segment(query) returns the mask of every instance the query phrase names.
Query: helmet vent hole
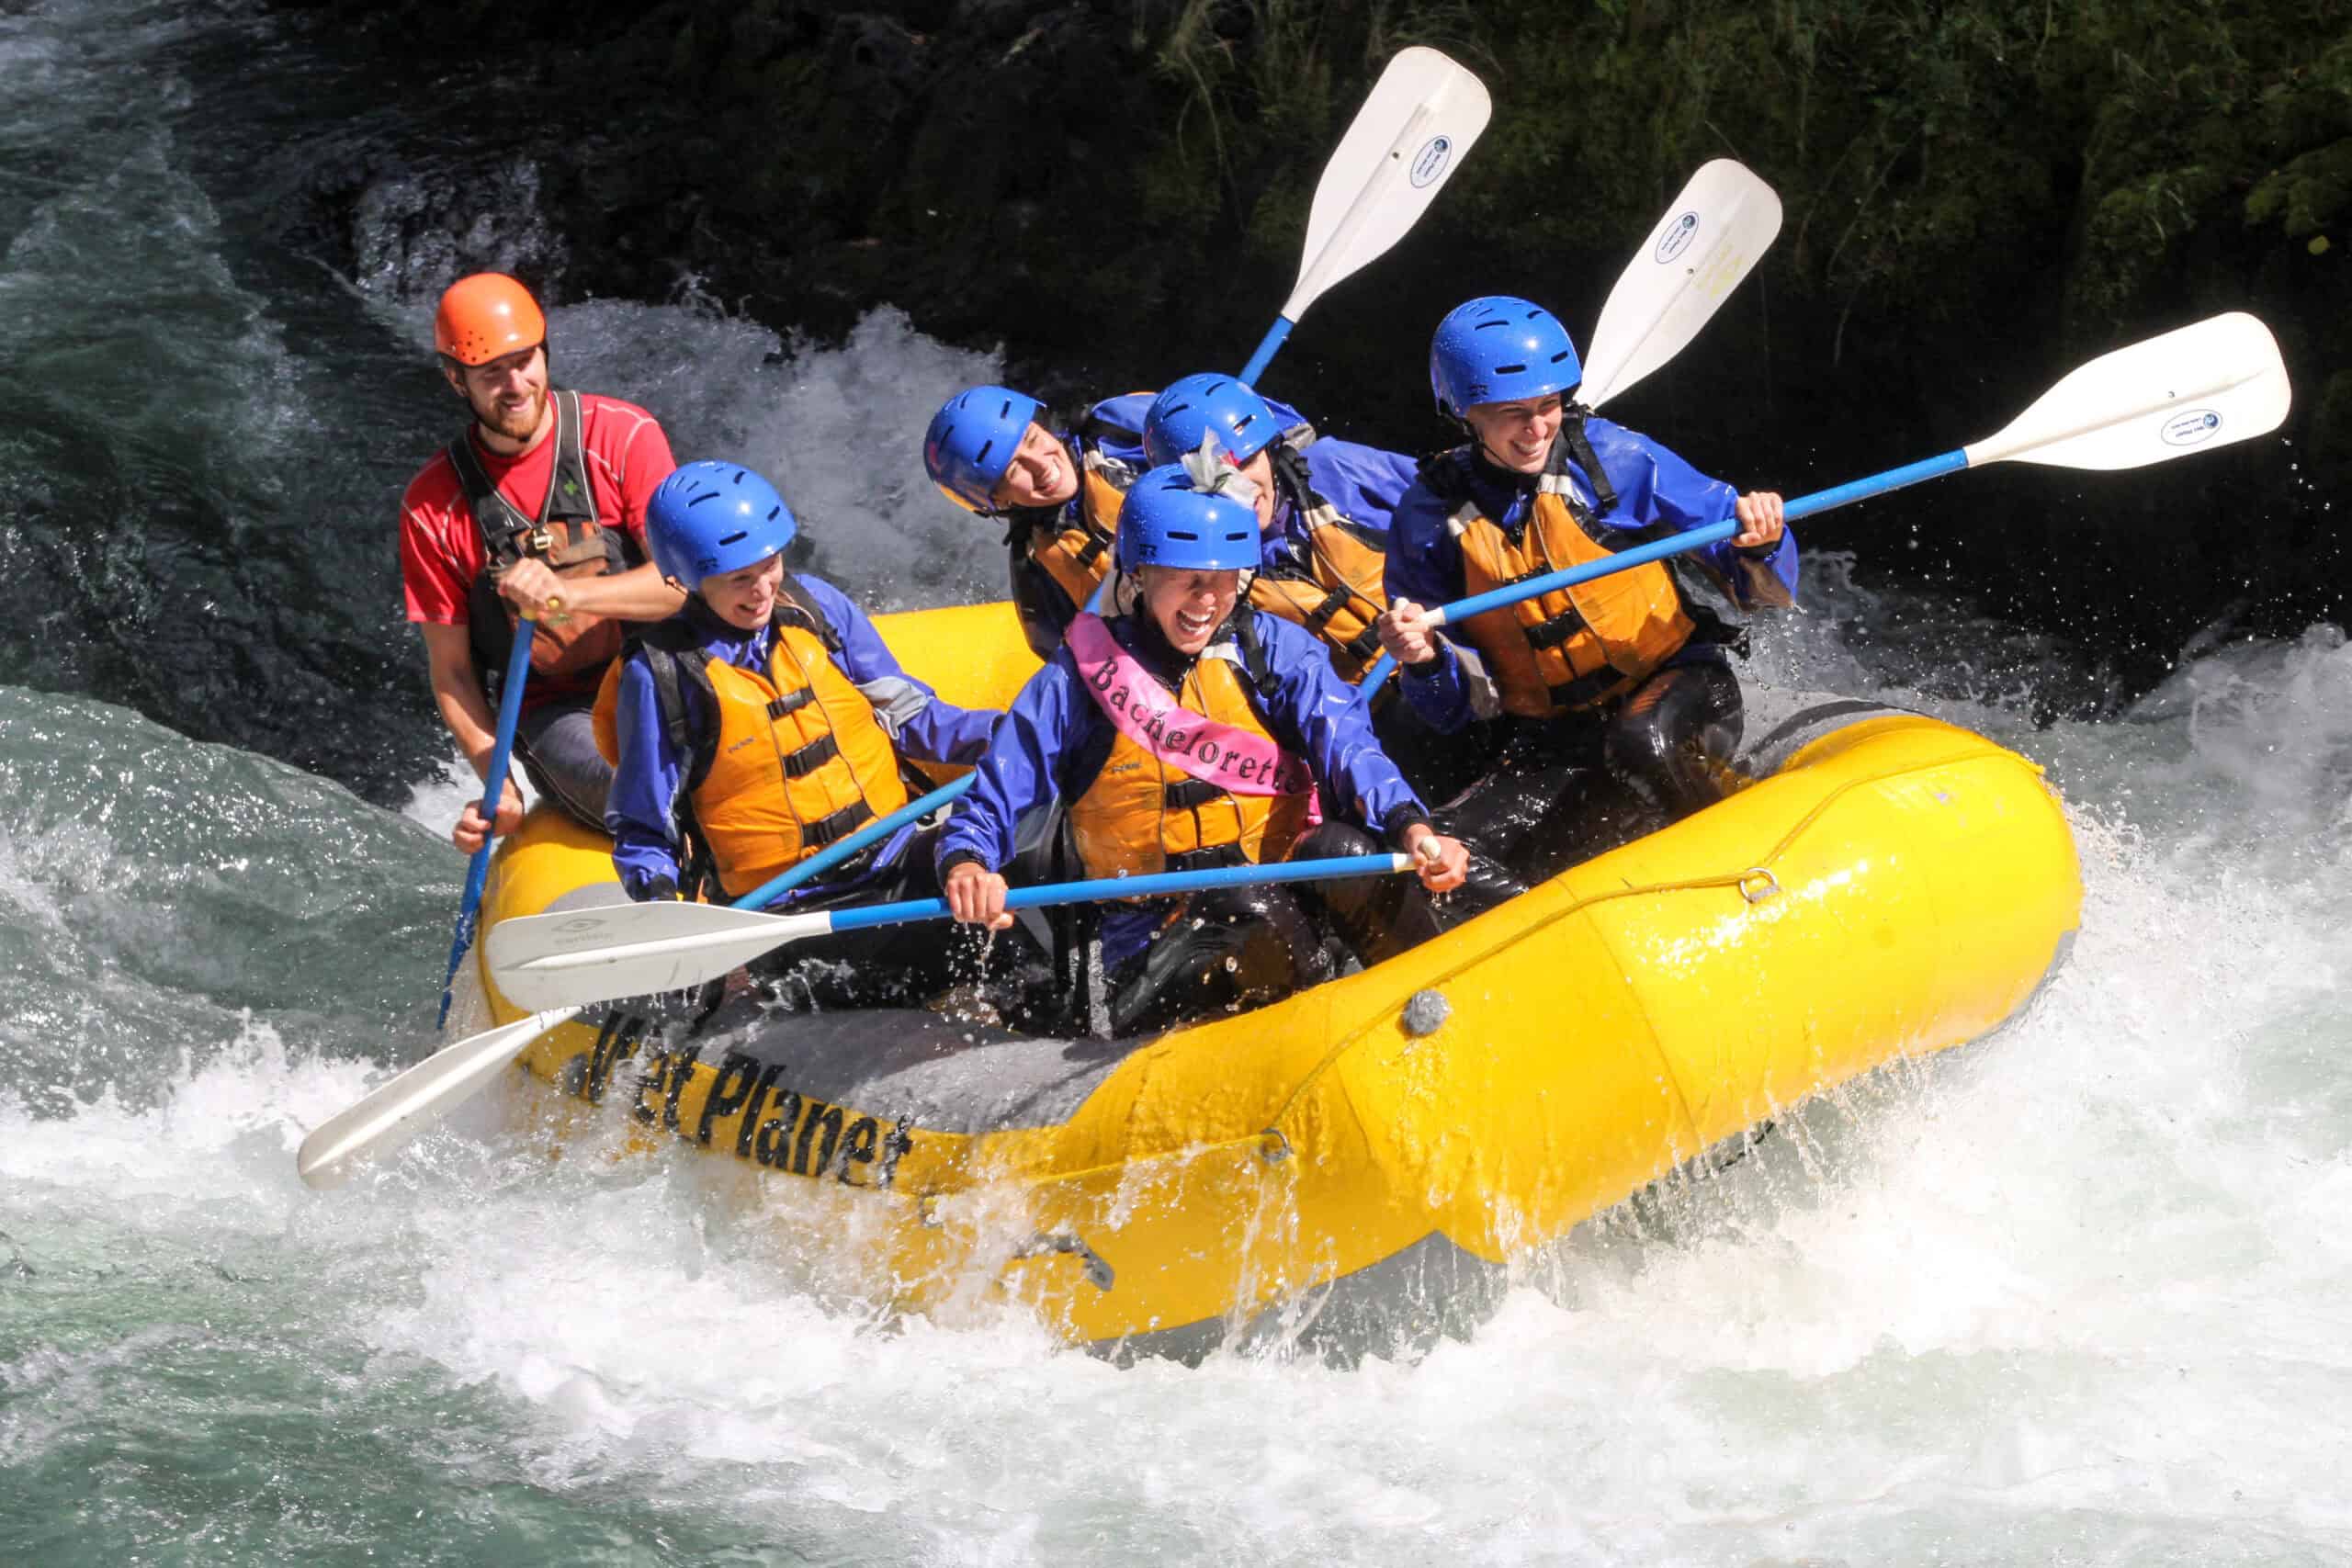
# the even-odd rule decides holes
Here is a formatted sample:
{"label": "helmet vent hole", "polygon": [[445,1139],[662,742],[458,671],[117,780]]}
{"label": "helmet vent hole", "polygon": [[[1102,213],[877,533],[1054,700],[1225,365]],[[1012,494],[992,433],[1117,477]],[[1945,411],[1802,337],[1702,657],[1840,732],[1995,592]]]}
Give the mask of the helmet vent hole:
{"label": "helmet vent hole", "polygon": [[975,462],[975,467],[985,466],[995,443],[992,437],[979,448]]}
{"label": "helmet vent hole", "polygon": [[1494,367],[1494,373],[1503,375],[1515,374],[1523,372],[1529,368],[1525,363],[1498,366]]}
{"label": "helmet vent hole", "polygon": [[718,542],[721,547],[732,546],[748,536],[748,531],[741,530],[722,536]]}

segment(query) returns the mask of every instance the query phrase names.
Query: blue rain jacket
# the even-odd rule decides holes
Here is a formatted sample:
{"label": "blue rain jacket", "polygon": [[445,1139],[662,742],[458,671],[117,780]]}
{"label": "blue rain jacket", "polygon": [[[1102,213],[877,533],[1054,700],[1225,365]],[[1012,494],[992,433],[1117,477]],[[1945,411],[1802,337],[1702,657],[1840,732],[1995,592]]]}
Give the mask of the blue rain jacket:
{"label": "blue rain jacket", "polygon": [[[1392,514],[1418,480],[1419,466],[1415,459],[1379,448],[1337,438],[1318,438],[1305,448],[1302,456],[1311,486],[1336,509],[1359,539],[1374,549],[1385,549]],[[1274,526],[1261,535],[1261,564],[1269,570],[1309,570],[1307,532],[1283,488],[1278,485]]]}
{"label": "blue rain jacket", "polygon": [[[1586,419],[1586,435],[1618,493],[1618,506],[1600,524],[1632,532],[1663,525],[1686,532],[1732,518],[1738,494],[1729,483],[1702,475],[1677,455],[1649,438],[1595,415]],[[1390,604],[1406,598],[1426,607],[1460,600],[1467,594],[1460,545],[1446,525],[1455,506],[1419,481],[1398,504],[1391,521],[1384,583]],[[1794,532],[1788,532],[1769,555],[1755,557],[1724,540],[1695,553],[1736,606],[1743,611],[1793,604],[1798,560]],[[1419,715],[1439,732],[1456,732],[1477,718],[1462,655],[1449,627],[1439,634],[1438,669],[1418,668],[1397,682]],[[1540,476],[1510,473],[1474,455],[1470,462],[1470,497],[1488,518],[1508,527],[1528,513]],[[1589,476],[1572,459],[1567,468],[1579,501],[1590,507],[1596,497]],[[1694,644],[1675,658],[1723,658],[1719,649]]]}
{"label": "blue rain jacket", "polygon": [[[690,759],[672,747],[661,721],[652,678],[642,651],[633,650],[622,666],[616,716],[620,755],[606,805],[605,826],[615,841],[614,862],[625,887],[634,898],[657,879],[680,880],[679,846],[673,837],[675,805]],[[835,662],[874,705],[876,720],[903,755],[928,761],[969,763],[980,756],[998,711],[967,709],[939,700],[931,687],[904,671],[866,615],[829,583],[803,572],[796,580],[822,610],[842,644]],[[741,668],[764,673],[775,636],[771,626],[745,632],[719,619],[695,595],[681,613],[692,620],[704,652]],[[845,876],[822,876],[786,892],[773,907],[783,908],[820,888],[834,894],[874,878],[896,863],[917,828],[910,823]],[[707,733],[715,716],[698,688],[681,683],[689,728],[697,738]]]}
{"label": "blue rain jacket", "polygon": [[[1055,800],[1073,800],[1091,787],[1116,737],[1115,728],[1086,689],[1072,655],[1065,646],[1023,688],[993,730],[971,790],[959,801],[939,840],[936,862],[942,877],[960,860],[1000,870],[1013,853],[1016,823],[1028,811]],[[1278,685],[1270,702],[1250,698],[1277,741],[1304,754],[1319,783],[1324,814],[1364,825],[1401,848],[1401,833],[1429,814],[1374,737],[1364,704],[1333,671],[1320,644],[1309,632],[1244,604]],[[1115,967],[1138,952],[1166,919],[1166,901],[1148,906],[1105,904],[1101,931],[1105,965]],[[1186,661],[1138,616],[1119,615],[1106,622],[1115,640],[1174,690]],[[1200,657],[1241,660],[1229,626]]]}

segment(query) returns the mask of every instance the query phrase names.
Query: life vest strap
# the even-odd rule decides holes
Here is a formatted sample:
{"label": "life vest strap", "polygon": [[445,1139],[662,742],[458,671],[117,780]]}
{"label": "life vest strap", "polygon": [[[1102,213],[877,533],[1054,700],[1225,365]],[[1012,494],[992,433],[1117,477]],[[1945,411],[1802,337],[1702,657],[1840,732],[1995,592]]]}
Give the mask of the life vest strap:
{"label": "life vest strap", "polygon": [[1193,851],[1166,854],[1166,870],[1172,873],[1186,873],[1231,867],[1250,863],[1243,846],[1237,842],[1227,842]]}
{"label": "life vest strap", "polygon": [[481,536],[490,569],[500,570],[525,553],[545,555],[554,536],[545,525],[556,522],[596,522],[584,457],[584,426],[577,391],[555,388],[549,394],[556,412],[554,464],[536,520],[518,511],[499,491],[473,449],[470,425],[446,448]]}
{"label": "life vest strap", "polygon": [[1589,624],[1580,613],[1572,605],[1547,619],[1524,628],[1524,635],[1531,645],[1538,649],[1558,647],[1587,628]]}
{"label": "life vest strap", "polygon": [[1612,667],[1604,666],[1581,677],[1547,687],[1552,700],[1560,708],[1572,710],[1589,707],[1606,699],[1627,677]]}
{"label": "life vest strap", "polygon": [[1320,634],[1334,615],[1350,605],[1353,598],[1351,591],[1344,587],[1331,589],[1317,606],[1306,614],[1302,623],[1306,629]]}
{"label": "life vest strap", "polygon": [[1616,510],[1618,496],[1609,474],[1589,443],[1584,423],[1592,411],[1579,403],[1570,402],[1555,441],[1551,468],[1554,472],[1564,472],[1565,466],[1560,460],[1563,454],[1572,457],[1584,471],[1595,492],[1594,517],[1606,517]]}
{"label": "life vest strap", "polygon": [[803,686],[773,700],[766,705],[766,716],[773,720],[786,717],[806,705],[813,699],[813,687]]}
{"label": "life vest strap", "polygon": [[799,832],[802,842],[816,849],[825,848],[854,832],[865,822],[874,819],[875,814],[866,800],[860,799],[823,818],[801,825]]}
{"label": "life vest strap", "polygon": [[1095,530],[1090,524],[1087,530],[1089,537],[1086,544],[1076,552],[1076,558],[1081,569],[1091,570],[1113,542],[1111,537]]}
{"label": "life vest strap", "polygon": [[786,777],[796,779],[807,776],[840,754],[838,739],[830,732],[824,736],[786,755],[782,765]]}
{"label": "life vest strap", "polygon": [[1165,804],[1171,809],[1193,809],[1229,797],[1229,792],[1221,786],[1209,782],[1194,779],[1183,779],[1167,785],[1164,792]]}

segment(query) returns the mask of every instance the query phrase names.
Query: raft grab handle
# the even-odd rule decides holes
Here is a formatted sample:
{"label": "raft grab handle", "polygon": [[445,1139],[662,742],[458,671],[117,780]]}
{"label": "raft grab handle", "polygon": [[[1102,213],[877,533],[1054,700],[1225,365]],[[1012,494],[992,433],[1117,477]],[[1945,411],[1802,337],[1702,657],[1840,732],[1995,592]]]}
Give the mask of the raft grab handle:
{"label": "raft grab handle", "polygon": [[1044,1256],[1065,1254],[1079,1257],[1085,1278],[1100,1291],[1107,1293],[1113,1287],[1115,1276],[1113,1267],[1079,1236],[1069,1233],[1050,1234],[1039,1232],[1013,1250],[1011,1258],[1015,1261]]}

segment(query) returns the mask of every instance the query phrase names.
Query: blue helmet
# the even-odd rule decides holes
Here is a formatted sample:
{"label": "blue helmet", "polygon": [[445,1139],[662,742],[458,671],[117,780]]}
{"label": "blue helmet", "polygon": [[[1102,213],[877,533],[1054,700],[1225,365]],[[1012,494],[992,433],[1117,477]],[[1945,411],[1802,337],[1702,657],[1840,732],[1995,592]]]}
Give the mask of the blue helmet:
{"label": "blue helmet", "polygon": [[797,536],[797,522],[775,488],[757,473],[734,463],[702,460],[682,465],[660,483],[648,503],[645,525],[649,547],[659,572],[693,591],[703,579],[749,567],[782,551]]}
{"label": "blue helmet", "polygon": [[1150,565],[1189,570],[1255,570],[1261,562],[1260,525],[1255,509],[1227,496],[1197,489],[1190,473],[1179,463],[1150,468],[1130,487],[1120,508],[1114,559],[1122,572]]}
{"label": "blue helmet", "polygon": [[952,396],[936,413],[926,433],[923,453],[927,474],[944,495],[967,510],[986,514],[996,511],[993,495],[1027,429],[1044,410],[1040,400],[1001,386],[980,386]]}
{"label": "blue helmet", "polygon": [[1490,296],[1472,299],[1445,315],[1432,337],[1430,360],[1430,382],[1440,413],[1458,420],[1469,406],[1566,392],[1581,383],[1581,366],[1572,339],[1557,318],[1540,306],[1516,297]]}
{"label": "blue helmet", "polygon": [[1143,424],[1143,441],[1147,458],[1153,465],[1172,464],[1199,448],[1204,434],[1214,432],[1218,445],[1236,464],[1245,463],[1281,434],[1282,423],[1264,400],[1248,385],[1227,375],[1204,373],[1187,376],[1170,384],[1152,402]]}

